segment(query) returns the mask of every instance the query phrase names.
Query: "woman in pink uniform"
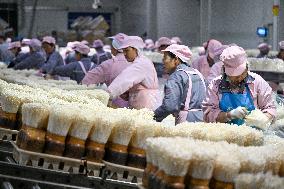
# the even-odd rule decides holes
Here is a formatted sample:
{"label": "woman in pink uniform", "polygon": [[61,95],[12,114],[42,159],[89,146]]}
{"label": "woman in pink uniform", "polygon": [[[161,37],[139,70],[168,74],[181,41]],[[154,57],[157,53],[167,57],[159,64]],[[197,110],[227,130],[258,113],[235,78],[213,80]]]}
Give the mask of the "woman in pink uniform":
{"label": "woman in pink uniform", "polygon": [[204,121],[209,122],[233,123],[241,126],[244,122],[244,117],[251,111],[257,108],[259,109],[271,120],[275,117],[276,109],[272,95],[272,90],[268,83],[260,76],[249,71],[247,65],[248,60],[245,52],[243,48],[236,46],[230,46],[223,51],[220,57],[221,60],[224,64],[224,74],[214,79],[210,84],[208,88],[205,100],[203,101]]}
{"label": "woman in pink uniform", "polygon": [[145,57],[140,54],[139,49],[142,49],[144,46],[144,42],[140,37],[136,36],[126,36],[122,43],[123,52],[128,62],[131,62],[131,65],[121,72],[108,87],[108,91],[110,94],[111,98],[115,98],[123,94],[128,91],[129,93],[129,106],[136,109],[147,108],[153,110],[159,105],[160,101],[159,88],[157,74],[152,61]]}
{"label": "woman in pink uniform", "polygon": [[210,71],[211,67],[213,66],[215,62],[214,61],[214,55],[215,49],[223,45],[219,41],[212,39],[210,39],[208,43],[207,51],[206,55],[203,55],[201,56],[192,63],[192,66],[193,68],[198,70],[204,77],[206,81],[207,81]]}
{"label": "woman in pink uniform", "polygon": [[[82,81],[82,84],[87,84],[85,85],[104,83],[108,86],[109,86],[114,79],[126,68],[131,64],[125,59],[125,58],[122,50],[120,46],[122,45],[122,41],[124,40],[127,35],[126,35],[122,33],[118,33],[118,34],[109,38],[113,39],[111,51],[114,56],[112,59],[107,60],[103,62],[98,66],[93,69],[87,73]],[[126,107],[128,106],[128,102],[119,97],[115,99],[113,99],[112,103],[114,106],[121,107]]]}

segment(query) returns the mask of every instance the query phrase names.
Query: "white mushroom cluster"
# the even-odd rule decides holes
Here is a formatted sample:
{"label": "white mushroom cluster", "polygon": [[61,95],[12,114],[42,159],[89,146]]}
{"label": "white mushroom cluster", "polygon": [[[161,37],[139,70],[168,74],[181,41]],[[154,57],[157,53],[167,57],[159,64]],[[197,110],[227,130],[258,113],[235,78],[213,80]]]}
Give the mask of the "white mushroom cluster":
{"label": "white mushroom cluster", "polygon": [[[175,183],[171,183],[174,179],[167,179],[173,177],[179,177],[180,178],[177,182],[191,187],[195,186],[204,187],[208,186],[210,181],[219,184],[229,185],[233,186],[234,179],[236,179],[239,174],[246,173],[253,174],[270,172],[276,175],[282,176],[282,170],[284,170],[284,143],[283,139],[279,141],[268,139],[265,146],[250,146],[248,147],[240,146],[226,142],[216,142],[196,140],[191,138],[171,137],[157,137],[155,138],[148,138],[146,150],[147,156],[147,164],[157,168],[152,175],[157,175],[157,172],[162,170],[165,174],[164,177],[164,182],[170,185]],[[148,176],[152,173],[149,171]]]}

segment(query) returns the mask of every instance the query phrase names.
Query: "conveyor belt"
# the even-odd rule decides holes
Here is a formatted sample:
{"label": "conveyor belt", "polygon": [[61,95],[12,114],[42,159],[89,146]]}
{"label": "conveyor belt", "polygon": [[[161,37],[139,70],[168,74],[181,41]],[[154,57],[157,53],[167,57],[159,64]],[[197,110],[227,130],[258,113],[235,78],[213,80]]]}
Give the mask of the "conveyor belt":
{"label": "conveyor belt", "polygon": [[[105,189],[136,189],[138,188],[137,184],[125,182],[109,179],[104,179],[108,175],[104,175],[101,177],[88,177],[82,174],[72,174],[58,171],[19,165],[14,163],[12,156],[12,151],[13,149],[9,142],[0,141],[0,188],[8,188],[12,189],[19,188],[23,189],[28,188],[32,189],[53,188],[57,188],[59,189],[63,188],[72,189],[86,188]],[[107,172],[104,173],[107,174]]]}

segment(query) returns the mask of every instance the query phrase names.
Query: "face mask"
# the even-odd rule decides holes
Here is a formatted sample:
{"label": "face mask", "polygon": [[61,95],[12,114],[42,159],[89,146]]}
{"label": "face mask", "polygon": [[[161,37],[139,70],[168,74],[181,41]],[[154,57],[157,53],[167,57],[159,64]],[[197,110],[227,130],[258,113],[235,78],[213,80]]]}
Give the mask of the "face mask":
{"label": "face mask", "polygon": [[23,46],[25,47],[21,47],[21,53],[29,53],[30,52],[30,48],[27,46]]}

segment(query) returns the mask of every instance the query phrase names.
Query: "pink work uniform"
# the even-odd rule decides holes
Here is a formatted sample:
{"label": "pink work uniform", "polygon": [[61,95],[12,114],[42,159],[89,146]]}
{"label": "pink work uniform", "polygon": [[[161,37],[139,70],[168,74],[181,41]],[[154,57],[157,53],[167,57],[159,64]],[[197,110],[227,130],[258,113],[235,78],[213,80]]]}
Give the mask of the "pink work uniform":
{"label": "pink work uniform", "polygon": [[[255,107],[259,109],[264,113],[268,113],[274,117],[275,117],[276,113],[276,109],[272,95],[272,90],[268,83],[260,76],[257,74],[250,72],[247,73],[255,79],[252,82],[248,83],[248,86],[252,95]],[[221,81],[222,76],[220,76],[211,81],[209,85],[207,92],[206,97],[202,104],[202,108],[204,113],[204,121],[207,122],[216,122],[216,120],[218,116],[221,111],[219,107],[219,103],[223,95],[219,93],[219,85]]]}
{"label": "pink work uniform", "polygon": [[222,75],[222,70],[224,63],[220,61],[218,62],[216,62],[211,68],[207,79],[209,83],[214,79],[219,76]]}
{"label": "pink work uniform", "polygon": [[116,97],[128,91],[129,93],[129,106],[136,109],[147,108],[151,110],[155,110],[161,102],[161,97],[160,99],[158,80],[156,71],[152,62],[147,58],[143,56],[139,55],[129,67],[128,67],[119,74],[110,85],[108,88],[108,91],[112,97]]}
{"label": "pink work uniform", "polygon": [[205,79],[206,80],[207,80],[210,72],[210,68],[211,69],[208,63],[207,59],[207,55],[203,55],[199,57],[194,61],[193,60],[192,66],[193,68],[198,70],[203,76]]}
{"label": "pink work uniform", "polygon": [[[130,65],[132,64],[128,62],[127,61],[124,56],[123,53],[120,53],[111,59],[105,61],[101,64],[88,72],[82,81],[82,84],[84,84],[88,85],[93,84],[105,83],[108,87],[114,79],[125,69]],[[115,98],[112,102],[115,106],[122,107],[128,107],[128,102],[119,97]]]}

